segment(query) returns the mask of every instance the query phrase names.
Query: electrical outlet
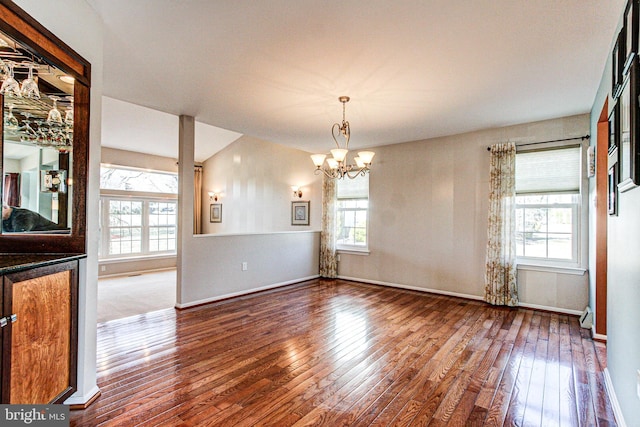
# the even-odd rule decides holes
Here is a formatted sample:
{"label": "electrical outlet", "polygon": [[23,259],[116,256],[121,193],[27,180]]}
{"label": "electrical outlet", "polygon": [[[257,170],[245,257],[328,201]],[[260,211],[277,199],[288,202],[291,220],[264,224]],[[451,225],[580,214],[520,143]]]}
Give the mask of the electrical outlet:
{"label": "electrical outlet", "polygon": [[105,267],[104,265],[100,267],[101,271],[101,272],[105,272],[106,270],[106,265]]}
{"label": "electrical outlet", "polygon": [[338,254],[336,258],[337,262],[340,262],[341,260],[340,254]]}
{"label": "electrical outlet", "polygon": [[248,269],[248,263],[246,262],[242,262],[242,271],[247,271]]}

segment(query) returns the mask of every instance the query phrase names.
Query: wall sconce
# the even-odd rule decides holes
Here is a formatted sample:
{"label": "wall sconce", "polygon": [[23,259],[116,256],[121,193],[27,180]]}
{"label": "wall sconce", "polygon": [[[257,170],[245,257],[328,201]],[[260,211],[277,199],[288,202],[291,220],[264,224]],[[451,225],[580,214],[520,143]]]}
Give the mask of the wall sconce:
{"label": "wall sconce", "polygon": [[302,193],[303,195],[301,188],[297,186],[292,186],[291,188],[293,191],[293,195],[294,199],[295,197],[302,198]]}
{"label": "wall sconce", "polygon": [[214,192],[208,192],[208,194],[211,202],[212,201],[213,201],[217,202],[218,200],[219,194]]}

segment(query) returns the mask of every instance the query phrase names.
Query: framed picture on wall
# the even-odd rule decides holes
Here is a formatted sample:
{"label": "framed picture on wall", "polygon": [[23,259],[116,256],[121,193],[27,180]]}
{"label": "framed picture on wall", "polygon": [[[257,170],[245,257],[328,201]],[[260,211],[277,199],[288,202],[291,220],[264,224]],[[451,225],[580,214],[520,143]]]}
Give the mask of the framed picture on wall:
{"label": "framed picture on wall", "polygon": [[212,203],[214,204],[210,204],[210,223],[221,223],[222,221],[222,203]]}
{"label": "framed picture on wall", "polygon": [[292,201],[291,220],[291,225],[310,225],[309,216],[310,201]]}
{"label": "framed picture on wall", "polygon": [[619,181],[618,188],[619,192],[624,192],[636,187],[639,183],[637,170],[638,166],[637,155],[638,157],[638,106],[637,101],[632,103],[632,97],[637,100],[638,90],[637,86],[638,72],[638,60],[633,60],[631,67],[630,74],[623,85],[620,95],[619,102],[619,151],[618,163]]}
{"label": "framed picture on wall", "polygon": [[612,83],[611,94],[614,99],[618,98],[621,87],[622,66],[620,65],[621,50],[620,46],[623,34],[622,30],[618,35],[617,39],[612,52],[612,59],[611,63],[612,65],[611,69],[612,73]]}
{"label": "framed picture on wall", "polygon": [[638,13],[637,0],[629,0],[624,15],[624,28],[625,38],[623,60],[623,75],[625,75],[629,72],[632,61],[635,56],[638,49],[638,34],[637,23]]}
{"label": "framed picture on wall", "polygon": [[610,153],[617,148],[618,144],[618,138],[617,133],[618,127],[618,103],[616,103],[612,109],[608,119],[609,129],[608,152]]}
{"label": "framed picture on wall", "polygon": [[617,215],[617,204],[618,186],[617,188],[618,180],[618,168],[617,161],[612,165],[612,156],[617,157],[617,150],[613,150],[615,151],[609,155],[608,185],[608,215]]}

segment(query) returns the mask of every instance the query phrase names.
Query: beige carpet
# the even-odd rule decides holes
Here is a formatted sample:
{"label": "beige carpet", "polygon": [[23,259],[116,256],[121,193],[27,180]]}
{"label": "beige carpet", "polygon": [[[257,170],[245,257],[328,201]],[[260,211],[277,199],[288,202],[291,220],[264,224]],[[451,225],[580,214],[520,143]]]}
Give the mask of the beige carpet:
{"label": "beige carpet", "polygon": [[174,307],[176,300],[176,269],[172,270],[121,277],[98,279],[98,302],[97,319],[98,323],[128,317],[162,309]]}

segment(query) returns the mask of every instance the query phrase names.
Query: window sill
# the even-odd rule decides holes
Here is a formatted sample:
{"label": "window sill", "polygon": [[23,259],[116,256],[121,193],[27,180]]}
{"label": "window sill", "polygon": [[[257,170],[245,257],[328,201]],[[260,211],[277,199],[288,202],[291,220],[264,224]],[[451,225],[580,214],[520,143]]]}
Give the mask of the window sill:
{"label": "window sill", "polygon": [[530,271],[536,271],[554,273],[568,274],[573,275],[583,275],[587,272],[585,268],[564,266],[556,266],[540,265],[530,264],[522,263],[524,264],[517,263],[517,270]]}
{"label": "window sill", "polygon": [[166,253],[147,255],[139,255],[135,256],[127,257],[102,258],[98,260],[100,264],[106,264],[128,262],[136,262],[145,260],[156,259],[162,259],[177,258],[177,252],[170,253],[164,252]]}
{"label": "window sill", "polygon": [[370,251],[367,249],[362,249],[352,248],[354,249],[348,248],[350,249],[337,249],[336,253],[338,254],[357,255],[362,256],[366,256],[370,254]]}

